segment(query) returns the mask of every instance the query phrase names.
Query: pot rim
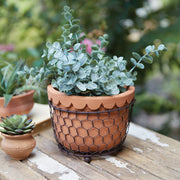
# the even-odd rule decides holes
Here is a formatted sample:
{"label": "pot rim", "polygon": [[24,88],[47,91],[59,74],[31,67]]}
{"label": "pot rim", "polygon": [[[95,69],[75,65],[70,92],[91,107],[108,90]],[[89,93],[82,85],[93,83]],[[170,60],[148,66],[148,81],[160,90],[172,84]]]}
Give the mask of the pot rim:
{"label": "pot rim", "polygon": [[67,95],[64,93],[59,91],[52,87],[52,85],[48,85],[47,89],[48,91],[48,97],[49,101],[53,101],[53,104],[57,105],[61,104],[65,107],[68,108],[72,105],[77,109],[83,110],[87,105],[91,110],[98,110],[102,104],[105,109],[111,109],[116,106],[119,107],[123,107],[127,102],[128,104],[133,100],[134,96],[135,88],[134,86],[129,86],[127,91],[124,92],[117,95],[107,96],[81,96],[71,95]]}
{"label": "pot rim", "polygon": [[6,134],[1,132],[1,133],[4,137],[11,138],[23,138],[29,136],[31,136],[32,135],[34,131],[33,130],[29,133],[28,133],[20,135],[12,135]]}
{"label": "pot rim", "polygon": [[[33,90],[28,90],[30,91],[26,91],[25,93],[13,96],[11,100],[14,99],[22,98],[29,95],[33,94],[35,91]],[[4,97],[0,97],[0,100],[4,100]]]}
{"label": "pot rim", "polygon": [[15,139],[23,139],[27,137],[32,136],[32,135],[34,131],[33,130],[29,133],[17,135],[12,135],[6,134],[1,132],[2,136],[6,137],[4,138]]}

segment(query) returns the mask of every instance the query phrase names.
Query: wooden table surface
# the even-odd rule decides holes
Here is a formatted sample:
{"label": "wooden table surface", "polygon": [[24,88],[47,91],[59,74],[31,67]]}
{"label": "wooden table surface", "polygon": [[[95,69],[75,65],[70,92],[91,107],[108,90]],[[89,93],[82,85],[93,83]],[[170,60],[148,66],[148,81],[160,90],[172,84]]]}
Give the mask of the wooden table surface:
{"label": "wooden table surface", "polygon": [[52,130],[50,120],[47,120],[37,126],[35,132],[36,146],[28,160],[18,161],[13,160],[9,157],[0,149],[0,180],[47,180],[78,180],[82,179],[97,180],[111,180],[115,179],[132,180],[154,180],[159,179],[176,180],[180,180],[180,142],[156,133],[141,127],[132,123],[130,125],[129,132],[125,142],[123,150],[119,152],[116,156],[109,155],[96,158],[93,158],[90,164],[86,163],[82,159],[72,156],[67,155],[59,151]]}

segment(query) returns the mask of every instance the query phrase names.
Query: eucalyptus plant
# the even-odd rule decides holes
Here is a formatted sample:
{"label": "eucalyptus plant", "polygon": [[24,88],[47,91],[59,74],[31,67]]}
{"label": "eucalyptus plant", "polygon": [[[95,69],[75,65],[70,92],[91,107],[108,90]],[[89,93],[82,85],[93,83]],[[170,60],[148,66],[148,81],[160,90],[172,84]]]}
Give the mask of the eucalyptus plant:
{"label": "eucalyptus plant", "polygon": [[132,57],[130,60],[133,66],[129,71],[126,66],[128,61],[121,57],[116,56],[110,57],[106,55],[103,49],[107,47],[108,43],[108,35],[104,34],[103,36],[99,37],[100,45],[96,44],[91,46],[92,50],[91,54],[86,53],[86,47],[83,43],[83,40],[85,37],[82,32],[79,25],[79,20],[73,18],[72,11],[69,6],[65,6],[63,12],[65,20],[65,24],[62,28],[63,32],[60,39],[52,43],[46,43],[47,49],[45,49],[43,55],[41,56],[45,58],[44,71],[42,72],[48,72],[48,78],[52,86],[60,91],[70,95],[96,96],[109,95],[115,95],[120,93],[126,91],[125,86],[133,86],[136,79],[137,73],[135,70],[137,68],[144,69],[144,63],[149,63],[150,65],[153,61],[153,55],[159,57],[160,52],[166,50],[166,48],[162,43],[157,49],[154,45],[150,45],[145,48],[145,52],[142,56],[135,52],[132,53]]}
{"label": "eucalyptus plant", "polygon": [[27,115],[23,114],[25,115],[13,115],[5,118],[1,118],[3,122],[4,123],[0,123],[0,127],[1,125],[2,129],[0,129],[0,132],[2,132],[9,135],[19,135],[29,133],[35,128],[35,123],[32,123],[32,119],[28,119]]}
{"label": "eucalyptus plant", "polygon": [[43,77],[44,74],[39,72],[42,70],[37,68],[28,68],[24,63],[24,61],[20,60],[21,61],[17,61],[15,65],[12,64],[7,62],[4,63],[3,61],[1,62],[0,77],[0,97],[4,97],[5,98],[5,102],[4,106],[6,107],[14,95],[18,95],[23,93],[29,90],[36,90],[37,93],[44,91],[44,88],[42,87]]}

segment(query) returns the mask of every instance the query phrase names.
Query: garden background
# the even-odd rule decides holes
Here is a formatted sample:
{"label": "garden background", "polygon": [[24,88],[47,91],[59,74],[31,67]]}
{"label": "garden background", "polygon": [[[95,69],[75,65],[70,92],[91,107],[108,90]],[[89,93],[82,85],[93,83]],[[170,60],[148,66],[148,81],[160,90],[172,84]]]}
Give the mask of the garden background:
{"label": "garden background", "polygon": [[[167,46],[168,51],[161,56],[160,60],[156,61],[150,66],[146,65],[146,71],[139,70],[139,80],[136,87],[136,101],[134,109],[134,116],[133,121],[147,127],[174,138],[180,140],[180,49],[180,0],[146,0],[142,1],[132,0],[88,0],[90,1],[79,0],[75,1],[71,0],[39,0],[35,1],[23,0],[0,0],[0,60],[13,62],[22,59],[26,60],[27,64],[40,67],[44,60],[40,57],[46,41],[54,42],[62,33],[61,26],[63,22],[62,14],[63,6],[67,4],[72,8],[76,10],[75,16],[81,19],[81,25],[85,33],[88,33],[88,37],[94,41],[101,35],[105,33],[109,33],[110,43],[107,50],[107,54],[122,56],[127,59],[132,55],[128,52],[136,51],[140,53],[144,46],[154,43],[156,45],[163,43]],[[36,98],[36,102],[47,103],[46,96],[42,94],[41,98]]]}

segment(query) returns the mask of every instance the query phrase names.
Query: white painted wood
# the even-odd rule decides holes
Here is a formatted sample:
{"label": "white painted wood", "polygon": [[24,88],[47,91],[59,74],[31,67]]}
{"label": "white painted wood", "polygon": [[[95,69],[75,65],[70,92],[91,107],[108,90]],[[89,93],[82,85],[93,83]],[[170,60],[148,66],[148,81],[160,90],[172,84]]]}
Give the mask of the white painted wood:
{"label": "white painted wood", "polygon": [[80,178],[80,177],[76,172],[69,168],[63,165],[42,152],[39,151],[35,149],[34,152],[34,156],[31,157],[27,160],[31,163],[35,164],[39,170],[49,174],[54,174],[58,173],[58,179],[63,180],[79,180]]}
{"label": "white painted wood", "polygon": [[169,147],[169,144],[161,142],[160,141],[160,137],[158,137],[156,133],[142,127],[138,126],[135,124],[131,123],[129,129],[128,135],[130,135],[142,140],[146,141],[147,140],[151,141],[151,142],[156,144],[157,145],[164,147]]}
{"label": "white painted wood", "polygon": [[37,125],[42,123],[50,119],[50,114],[49,105],[45,104],[41,104],[35,103],[32,110],[31,111],[29,115],[29,117],[33,119],[33,120]]}

